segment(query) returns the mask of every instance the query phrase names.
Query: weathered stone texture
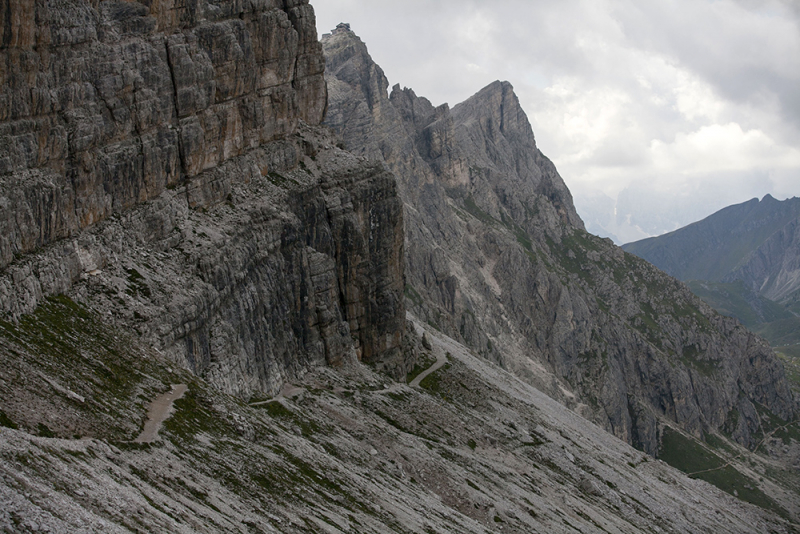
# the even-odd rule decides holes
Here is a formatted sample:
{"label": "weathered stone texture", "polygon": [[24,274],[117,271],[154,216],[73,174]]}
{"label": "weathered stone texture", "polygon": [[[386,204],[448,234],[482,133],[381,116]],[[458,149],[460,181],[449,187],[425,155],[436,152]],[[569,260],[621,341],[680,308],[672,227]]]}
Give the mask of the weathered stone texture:
{"label": "weathered stone texture", "polygon": [[[324,62],[316,35],[314,14],[307,2],[211,2],[192,0],[183,3],[106,1],[102,2],[7,0],[0,12],[0,25],[3,29],[0,72],[0,177],[4,177],[0,197],[7,208],[0,219],[0,266],[6,266],[14,257],[70,235],[189,179],[205,181],[203,174],[259,145],[294,133],[299,119],[314,125],[321,121],[325,108]],[[53,209],[50,217],[37,216],[44,205]]]}
{"label": "weathered stone texture", "polygon": [[64,292],[128,325],[134,325],[144,340],[225,391],[246,397],[274,395],[285,381],[301,376],[311,366],[344,364],[358,359],[380,367],[401,378],[414,363],[402,350],[405,327],[402,205],[397,195],[394,177],[381,166],[363,161],[333,146],[333,139],[301,123],[299,135],[261,146],[206,173],[214,179],[181,185],[78,234],[75,239],[59,241],[36,254],[28,254],[4,269],[0,278],[0,302],[2,315],[13,318],[32,311],[44,296]]}
{"label": "weathered stone texture", "polygon": [[402,211],[393,176],[380,165],[368,164],[334,147],[335,141],[317,128],[325,112],[327,93],[323,78],[324,60],[316,32],[314,14],[307,1],[82,2],[76,1],[8,2],[0,12],[4,33],[0,76],[0,312],[12,321],[34,310],[45,296],[63,292],[137,330],[151,345],[228,392],[246,396],[275,394],[284,382],[319,364],[339,365],[359,358],[403,377],[413,361],[405,361],[401,342],[405,328]]}

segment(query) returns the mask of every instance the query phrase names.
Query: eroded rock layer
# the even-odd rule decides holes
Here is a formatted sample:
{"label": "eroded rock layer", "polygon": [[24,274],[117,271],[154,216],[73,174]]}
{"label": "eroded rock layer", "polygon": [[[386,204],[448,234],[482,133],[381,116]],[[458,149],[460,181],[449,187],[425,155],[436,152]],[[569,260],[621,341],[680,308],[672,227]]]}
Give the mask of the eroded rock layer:
{"label": "eroded rock layer", "polygon": [[[313,12],[306,1],[224,2],[106,2],[14,0],[0,11],[0,27],[4,27],[2,66],[0,72],[0,172],[6,204],[0,224],[0,267],[8,264],[14,257],[65,237],[188,180],[202,190],[216,167],[260,145],[293,134],[300,119],[314,125],[321,121],[326,103],[322,61]],[[211,200],[200,195],[192,204]],[[213,191],[224,199],[225,191]]]}
{"label": "eroded rock layer", "polygon": [[12,321],[34,311],[46,296],[65,293],[135,329],[153,346],[226,391],[246,396],[275,394],[284,382],[319,364],[337,364],[356,358],[379,364],[400,377],[408,370],[400,347],[404,330],[402,210],[393,178],[382,166],[360,160],[342,151],[318,126],[326,110],[324,64],[312,9],[306,1],[222,2],[26,2],[7,2],[0,13],[3,36],[0,107],[0,311]]}

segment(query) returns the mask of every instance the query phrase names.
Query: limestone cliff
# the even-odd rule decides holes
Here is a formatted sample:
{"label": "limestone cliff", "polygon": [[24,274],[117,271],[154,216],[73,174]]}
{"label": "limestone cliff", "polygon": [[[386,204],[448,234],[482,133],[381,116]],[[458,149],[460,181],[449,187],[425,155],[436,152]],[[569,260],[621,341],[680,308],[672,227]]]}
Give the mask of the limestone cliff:
{"label": "limestone cliff", "polygon": [[624,439],[653,454],[658,454],[663,421],[675,423],[697,436],[720,429],[745,445],[754,445],[761,433],[760,412],[771,411],[787,421],[795,415],[795,405],[782,369],[766,343],[732,321],[715,314],[680,283],[602,239],[587,234],[573,206],[571,196],[552,163],[537,149],[531,128],[509,83],[495,82],[452,110],[446,105],[435,107],[428,101],[397,85],[387,94],[388,81],[357,36],[344,25],[323,37],[329,95],[328,124],[341,134],[349,150],[384,161],[397,176],[406,216],[407,306],[421,318],[540,387]]}
{"label": "limestone cliff", "polygon": [[312,9],[305,0],[252,2],[191,0],[187,2],[65,1],[52,3],[23,0],[6,2],[0,14],[3,29],[0,108],[0,312],[12,321],[34,311],[47,295],[64,293],[136,330],[150,345],[227,391],[245,396],[275,394],[285,381],[318,364],[334,364],[357,358],[387,366],[395,375],[405,375],[407,365],[400,349],[404,329],[402,212],[393,177],[381,167],[345,154],[318,126],[327,108],[323,58]]}

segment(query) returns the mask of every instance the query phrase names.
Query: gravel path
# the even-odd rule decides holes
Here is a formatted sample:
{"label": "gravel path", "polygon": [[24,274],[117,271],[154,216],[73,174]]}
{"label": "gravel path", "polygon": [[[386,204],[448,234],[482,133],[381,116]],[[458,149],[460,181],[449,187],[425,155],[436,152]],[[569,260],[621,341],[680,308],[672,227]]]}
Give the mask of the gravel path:
{"label": "gravel path", "polygon": [[[446,343],[435,336],[427,336],[432,342],[432,351],[436,356],[436,362],[430,367],[418,375],[410,384],[411,387],[419,387],[422,380],[445,365],[448,361],[447,357],[448,347]],[[420,335],[424,328],[418,321],[412,319],[415,327]]]}
{"label": "gravel path", "polygon": [[171,414],[174,401],[180,399],[188,389],[187,384],[178,384],[172,386],[172,391],[162,395],[151,402],[148,413],[148,419],[141,434],[135,441],[138,443],[151,443],[158,437],[158,433],[163,423]]}

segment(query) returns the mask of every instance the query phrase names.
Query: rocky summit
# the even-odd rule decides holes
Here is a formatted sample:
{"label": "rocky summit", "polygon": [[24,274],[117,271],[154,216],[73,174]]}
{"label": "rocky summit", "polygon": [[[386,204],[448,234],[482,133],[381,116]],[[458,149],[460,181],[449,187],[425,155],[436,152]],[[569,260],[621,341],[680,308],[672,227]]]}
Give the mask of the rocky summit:
{"label": "rocky summit", "polygon": [[7,532],[409,532],[798,532],[797,409],[784,372],[765,342],[698,302],[681,283],[584,231],[568,190],[551,162],[537,150],[530,126],[509,83],[496,82],[457,107],[435,107],[408,89],[392,89],[360,40],[344,25],[318,42],[313,8],[304,0],[150,2],[9,0],[0,8],[0,231],[0,530]]}

